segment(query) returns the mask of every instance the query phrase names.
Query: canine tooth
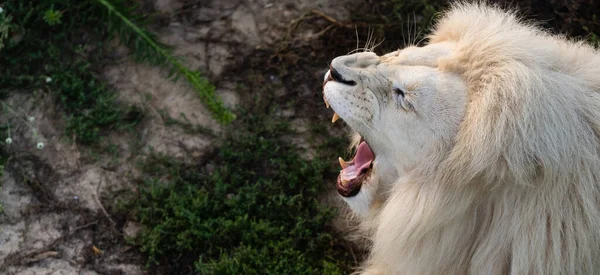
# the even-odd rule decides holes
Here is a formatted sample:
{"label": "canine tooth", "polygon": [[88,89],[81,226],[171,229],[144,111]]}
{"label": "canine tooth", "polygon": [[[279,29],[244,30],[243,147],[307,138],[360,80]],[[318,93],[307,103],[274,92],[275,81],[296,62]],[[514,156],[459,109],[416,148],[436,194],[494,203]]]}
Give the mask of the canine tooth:
{"label": "canine tooth", "polygon": [[340,157],[339,156],[338,160],[341,167],[343,169],[347,168],[348,166],[344,160]]}
{"label": "canine tooth", "polygon": [[332,119],[332,123],[334,123],[340,118],[338,114],[336,113],[335,112]]}
{"label": "canine tooth", "polygon": [[326,101],[325,100],[326,108],[329,109],[330,107],[330,106],[328,102]]}

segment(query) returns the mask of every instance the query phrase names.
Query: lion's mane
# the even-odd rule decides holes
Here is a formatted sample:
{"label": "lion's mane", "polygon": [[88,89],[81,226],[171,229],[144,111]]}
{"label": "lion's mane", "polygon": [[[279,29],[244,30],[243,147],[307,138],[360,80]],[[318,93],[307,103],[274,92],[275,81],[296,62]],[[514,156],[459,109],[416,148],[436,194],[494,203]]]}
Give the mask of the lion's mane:
{"label": "lion's mane", "polygon": [[480,3],[455,3],[436,23],[428,43],[453,42],[457,47],[452,55],[439,61],[438,69],[459,74],[468,86],[466,112],[455,140],[440,145],[428,160],[398,179],[378,214],[365,222],[372,231],[373,247],[365,268],[390,274],[600,274],[600,53],[585,43],[550,34],[537,26],[518,17],[517,13]]}

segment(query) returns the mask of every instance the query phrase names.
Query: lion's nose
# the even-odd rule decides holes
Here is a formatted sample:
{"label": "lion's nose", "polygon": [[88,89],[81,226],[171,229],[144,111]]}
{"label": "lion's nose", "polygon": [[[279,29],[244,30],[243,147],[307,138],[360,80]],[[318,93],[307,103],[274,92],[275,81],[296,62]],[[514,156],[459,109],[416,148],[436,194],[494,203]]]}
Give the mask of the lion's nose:
{"label": "lion's nose", "polygon": [[331,63],[331,67],[337,70],[344,70],[345,68],[352,69],[356,69],[363,68],[379,64],[380,59],[375,53],[371,52],[362,52],[354,54],[336,57]]}
{"label": "lion's nose", "polygon": [[379,64],[380,59],[374,52],[362,52],[349,55],[341,56],[334,58],[331,63],[329,72],[326,75],[325,83],[330,80],[332,80],[352,86],[354,86],[357,82],[362,69]]}

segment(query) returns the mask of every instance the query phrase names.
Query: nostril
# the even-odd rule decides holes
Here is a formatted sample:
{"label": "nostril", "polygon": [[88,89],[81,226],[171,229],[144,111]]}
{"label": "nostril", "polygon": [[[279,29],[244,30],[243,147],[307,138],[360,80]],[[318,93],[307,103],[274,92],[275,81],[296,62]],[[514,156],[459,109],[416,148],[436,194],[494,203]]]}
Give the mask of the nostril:
{"label": "nostril", "polygon": [[332,79],[339,82],[344,81],[343,77],[341,75],[338,71],[333,68],[330,69]]}
{"label": "nostril", "polygon": [[345,80],[341,74],[336,70],[332,67],[330,69],[330,74],[332,79],[335,81],[348,85],[352,86],[356,85],[356,82],[351,80]]}

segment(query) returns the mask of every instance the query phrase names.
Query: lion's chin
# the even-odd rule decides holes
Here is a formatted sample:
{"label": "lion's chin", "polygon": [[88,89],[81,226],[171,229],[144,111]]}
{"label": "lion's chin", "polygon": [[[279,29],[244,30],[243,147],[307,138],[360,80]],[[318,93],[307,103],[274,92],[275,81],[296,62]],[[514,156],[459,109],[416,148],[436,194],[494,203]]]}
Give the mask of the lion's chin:
{"label": "lion's chin", "polygon": [[363,184],[367,184],[370,179],[372,168],[367,170],[367,172],[362,174],[358,177],[348,181],[345,184],[342,178],[342,172],[338,175],[336,187],[339,194],[344,197],[352,197],[356,196],[359,192]]}
{"label": "lion's chin", "polygon": [[341,158],[339,158],[339,162],[342,169],[338,175],[336,187],[339,194],[344,197],[352,197],[358,194],[363,184],[368,183],[373,169],[373,163],[375,156],[367,142],[361,139],[361,141],[357,148],[356,153],[352,160],[348,162],[345,161]]}

